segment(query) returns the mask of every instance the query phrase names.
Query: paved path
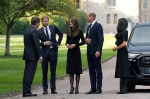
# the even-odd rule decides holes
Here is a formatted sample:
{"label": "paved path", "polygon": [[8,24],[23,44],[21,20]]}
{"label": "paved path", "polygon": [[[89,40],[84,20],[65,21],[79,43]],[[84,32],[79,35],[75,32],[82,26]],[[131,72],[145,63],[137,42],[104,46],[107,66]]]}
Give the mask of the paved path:
{"label": "paved path", "polygon": [[[86,95],[85,92],[89,91],[90,87],[89,75],[88,70],[84,71],[82,75],[81,76],[80,86],[79,91],[80,89],[80,94],[76,95],[77,94],[68,94],[69,92],[70,87],[69,85],[69,81],[68,77],[66,77],[62,79],[56,81],[57,89],[58,94],[56,95],[50,94],[50,91],[48,95],[42,95],[43,90],[42,90],[41,86],[31,92],[39,94],[38,95],[37,97],[25,98],[28,99],[150,99],[150,91],[148,91],[144,92],[139,90],[139,91],[132,93],[130,93],[122,95],[116,94],[118,92],[119,88],[119,79],[114,78],[115,67],[116,57],[113,57],[113,58],[103,63],[102,62],[103,74],[103,89],[102,87],[103,93],[101,94],[95,95],[97,94]],[[7,98],[8,99],[22,99],[22,95],[20,95],[16,96]],[[149,88],[150,90],[150,87],[137,86],[136,88],[141,89],[141,88],[144,89]]]}

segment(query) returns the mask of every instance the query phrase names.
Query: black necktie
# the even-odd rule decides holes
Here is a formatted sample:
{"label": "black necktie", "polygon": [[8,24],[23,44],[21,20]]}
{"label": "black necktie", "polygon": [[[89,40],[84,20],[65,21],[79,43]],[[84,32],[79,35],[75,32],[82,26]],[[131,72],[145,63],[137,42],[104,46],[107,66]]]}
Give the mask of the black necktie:
{"label": "black necktie", "polygon": [[89,25],[88,36],[90,33],[92,24]]}
{"label": "black necktie", "polygon": [[47,27],[45,27],[46,33],[49,40],[50,40],[48,32]]}

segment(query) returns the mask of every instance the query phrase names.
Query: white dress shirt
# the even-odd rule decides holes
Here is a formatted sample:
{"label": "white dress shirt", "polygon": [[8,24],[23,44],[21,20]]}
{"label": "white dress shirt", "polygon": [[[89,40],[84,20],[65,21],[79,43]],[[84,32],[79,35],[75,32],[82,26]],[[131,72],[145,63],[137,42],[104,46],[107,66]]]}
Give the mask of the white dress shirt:
{"label": "white dress shirt", "polygon": [[92,22],[91,28],[92,28],[96,21],[96,20]]}
{"label": "white dress shirt", "polygon": [[51,32],[49,26],[49,25],[46,27],[44,27],[43,25],[43,27],[45,34],[46,35],[47,35],[46,33],[46,29],[47,27],[47,30],[49,35],[50,41],[51,39]]}
{"label": "white dress shirt", "polygon": [[90,31],[95,23],[96,21],[97,20],[93,21],[88,31],[88,35],[90,32]]}
{"label": "white dress shirt", "polygon": [[[51,32],[49,26],[49,25],[46,27],[44,27],[43,25],[43,27],[45,35],[47,35],[46,32],[46,28],[48,28],[47,29],[49,36],[50,42],[51,40]],[[51,45],[50,48],[53,48]],[[45,43],[44,44],[45,46]]]}

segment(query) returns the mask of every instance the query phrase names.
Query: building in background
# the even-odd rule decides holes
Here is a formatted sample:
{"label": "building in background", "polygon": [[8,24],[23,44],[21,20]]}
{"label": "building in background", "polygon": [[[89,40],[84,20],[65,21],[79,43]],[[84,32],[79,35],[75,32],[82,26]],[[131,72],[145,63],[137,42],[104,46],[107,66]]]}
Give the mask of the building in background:
{"label": "building in background", "polygon": [[78,9],[82,10],[88,13],[89,12],[95,12],[97,16],[96,20],[103,25],[104,33],[114,33],[118,32],[116,30],[117,22],[119,18],[125,18],[127,19],[129,24],[128,29],[129,33],[130,33],[132,28],[136,23],[147,22],[150,20],[150,4],[150,0],[76,0],[78,4]]}

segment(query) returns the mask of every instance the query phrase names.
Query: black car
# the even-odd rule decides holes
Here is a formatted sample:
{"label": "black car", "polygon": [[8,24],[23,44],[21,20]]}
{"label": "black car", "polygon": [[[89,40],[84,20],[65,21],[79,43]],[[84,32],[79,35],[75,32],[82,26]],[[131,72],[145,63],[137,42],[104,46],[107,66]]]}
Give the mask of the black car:
{"label": "black car", "polygon": [[127,46],[128,54],[128,58],[131,71],[131,75],[128,79],[128,91],[130,92],[135,90],[135,86],[138,85],[150,85],[150,23],[137,23],[133,29],[130,35]]}

